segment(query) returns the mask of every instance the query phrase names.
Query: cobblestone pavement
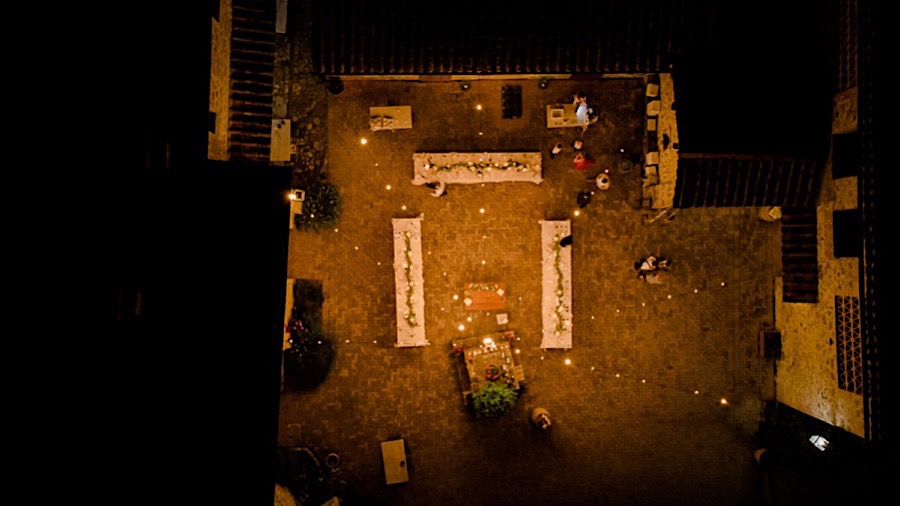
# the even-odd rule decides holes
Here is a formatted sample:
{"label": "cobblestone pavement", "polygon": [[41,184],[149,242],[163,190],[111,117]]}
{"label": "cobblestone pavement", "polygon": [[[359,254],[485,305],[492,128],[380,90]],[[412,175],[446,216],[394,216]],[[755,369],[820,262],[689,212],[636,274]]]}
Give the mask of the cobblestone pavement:
{"label": "cobblestone pavement", "polygon": [[[760,504],[762,493],[752,450],[760,416],[763,361],[757,357],[757,333],[765,324],[773,324],[773,280],[780,270],[780,226],[759,220],[756,208],[681,209],[672,220],[645,225],[641,199],[641,170],[618,174],[619,156],[643,152],[643,80],[630,78],[552,81],[544,90],[533,80],[478,80],[464,93],[456,82],[346,81],[343,93],[327,96],[327,172],[344,199],[344,214],[336,231],[291,232],[288,276],[323,280],[325,329],[336,341],[336,357],[328,380],[313,392],[283,392],[279,420],[279,444],[304,446],[341,455],[341,476],[370,503],[406,505]],[[518,333],[528,386],[511,412],[498,419],[479,420],[463,403],[449,344],[451,339],[507,328]],[[433,198],[427,188],[411,185],[413,152],[539,150],[544,154],[543,182],[450,186],[447,197]],[[572,219],[574,347],[566,352],[541,350],[540,219]],[[394,348],[396,334],[391,217],[413,217],[423,212],[426,348]],[[577,128],[547,129],[544,106],[568,101],[581,88],[600,113],[600,121],[584,133],[585,149],[598,163],[585,172],[574,171],[570,144],[581,132]],[[494,313],[465,311],[459,296],[466,281],[496,281],[507,282],[509,324],[498,327]],[[379,442],[396,438],[406,440],[410,482],[385,486]],[[414,129],[372,132],[368,128],[368,106],[412,105]],[[655,251],[674,260],[661,286],[638,281],[632,262]],[[591,188],[587,179],[608,168],[613,182],[609,191],[598,191],[580,216],[574,216],[577,193]],[[522,85],[522,118],[501,118],[501,86]],[[555,425],[541,433],[527,421],[530,408],[546,407]],[[568,148],[551,160],[550,147],[560,141]]]}

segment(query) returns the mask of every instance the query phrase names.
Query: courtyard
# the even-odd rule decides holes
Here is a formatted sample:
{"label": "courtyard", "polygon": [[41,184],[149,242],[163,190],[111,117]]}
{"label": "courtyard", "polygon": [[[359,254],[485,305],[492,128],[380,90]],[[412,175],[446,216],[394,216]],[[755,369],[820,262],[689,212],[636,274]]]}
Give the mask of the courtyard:
{"label": "courtyard", "polygon": [[[336,228],[317,232],[290,230],[288,277],[321,281],[324,293],[323,324],[337,351],[328,379],[313,391],[283,391],[280,403],[278,445],[303,446],[340,455],[341,477],[369,504],[739,504],[759,501],[759,471],[753,459],[765,375],[757,347],[758,330],[773,323],[773,281],[780,271],[780,227],[761,220],[754,208],[680,209],[673,219],[647,224],[648,209],[642,206],[642,170],[619,171],[622,157],[644,153],[644,81],[641,77],[558,79],[542,90],[535,80],[478,79],[465,91],[457,81],[345,81],[342,93],[328,95],[327,177],[340,191],[344,212]],[[451,341],[501,330],[514,330],[528,382],[513,409],[498,419],[478,419],[461,398]],[[543,181],[448,185],[445,197],[433,198],[430,189],[412,184],[414,152],[541,152]],[[571,220],[573,345],[569,350],[541,349],[541,220]],[[425,347],[398,348],[391,219],[422,217]],[[580,128],[547,128],[545,106],[568,101],[582,89],[600,117],[582,136]],[[505,282],[508,322],[499,326],[495,311],[467,311],[461,299],[466,282]],[[370,131],[368,107],[409,104],[414,112],[412,129]],[[405,439],[409,482],[386,486],[380,442]],[[637,280],[633,261],[657,252],[674,261],[659,286]],[[521,117],[502,118],[502,86],[522,86]],[[584,171],[574,170],[571,143],[579,137],[596,164]],[[534,407],[547,408],[555,422],[549,431],[539,431],[528,420]],[[589,180],[608,169],[611,186],[602,192]],[[590,204],[579,210],[577,194],[596,189]],[[565,149],[551,159],[550,148],[559,141]]]}

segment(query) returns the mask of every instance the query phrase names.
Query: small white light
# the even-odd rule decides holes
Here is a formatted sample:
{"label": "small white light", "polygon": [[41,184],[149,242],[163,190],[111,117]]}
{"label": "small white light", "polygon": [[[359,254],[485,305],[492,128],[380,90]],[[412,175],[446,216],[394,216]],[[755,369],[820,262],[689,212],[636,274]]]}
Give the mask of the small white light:
{"label": "small white light", "polygon": [[580,214],[580,210],[575,210],[573,214],[575,215],[573,216],[579,216]]}
{"label": "small white light", "polygon": [[471,317],[467,317],[467,321],[470,322],[472,321],[472,318]]}
{"label": "small white light", "polygon": [[515,351],[516,354],[519,354],[520,352],[519,348],[518,350],[517,348]]}
{"label": "small white light", "polygon": [[389,184],[387,185],[386,186],[386,190],[391,190],[392,188],[393,187]]}
{"label": "small white light", "polygon": [[358,246],[355,246],[354,248],[355,250],[359,250]]}
{"label": "small white light", "polygon": [[453,300],[458,300],[458,298],[459,298],[457,294],[454,294],[453,296]]}
{"label": "small white light", "polygon": [[478,135],[481,136],[483,135],[483,132],[478,132]]}
{"label": "small white light", "polygon": [[722,281],[721,286],[725,287],[723,286],[726,286],[726,284],[727,283],[723,282]]}
{"label": "small white light", "polygon": [[405,210],[408,208],[406,207],[408,206],[405,205],[401,206],[402,211],[403,210]]}
{"label": "small white light", "polygon": [[695,390],[694,393],[695,395],[699,395],[699,391],[697,390]]}
{"label": "small white light", "polygon": [[618,379],[620,376],[620,374],[618,373],[615,375]]}
{"label": "small white light", "polygon": [[667,299],[671,299],[672,297],[672,296],[670,293],[668,296],[667,294]]}
{"label": "small white light", "polygon": [[485,213],[485,209],[484,208],[480,208],[479,211],[482,215],[483,214]]}
{"label": "small white light", "polygon": [[642,379],[642,383],[646,383],[646,380],[644,379]]}
{"label": "small white light", "polygon": [[720,401],[720,405],[727,405],[728,403],[727,399],[723,398],[721,398]]}
{"label": "small white light", "polygon": [[461,323],[458,327],[458,330],[461,331],[465,330],[465,326],[462,324]]}
{"label": "small white light", "polygon": [[482,106],[481,104],[477,104],[476,107],[476,109],[480,111],[482,110]]}
{"label": "small white light", "polygon": [[567,358],[566,358],[564,362],[567,365],[571,365],[571,359]]}
{"label": "small white light", "polygon": [[593,371],[595,370],[595,367],[592,366],[590,370]]}
{"label": "small white light", "polygon": [[481,265],[486,265],[486,260],[483,259],[481,263],[483,264]]}
{"label": "small white light", "polygon": [[367,139],[363,137],[360,140],[361,145],[366,145],[368,141],[367,140]]}
{"label": "small white light", "polygon": [[698,293],[698,289],[694,289],[694,293]]}

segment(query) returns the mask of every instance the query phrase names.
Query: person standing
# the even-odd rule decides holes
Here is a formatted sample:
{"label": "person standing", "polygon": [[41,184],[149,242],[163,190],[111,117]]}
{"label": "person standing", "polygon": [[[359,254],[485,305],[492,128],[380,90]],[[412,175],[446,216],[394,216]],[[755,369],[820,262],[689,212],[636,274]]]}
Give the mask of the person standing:
{"label": "person standing", "polygon": [[582,132],[586,131],[590,122],[590,109],[588,105],[586,94],[582,91],[578,91],[574,97],[573,105],[575,106],[576,123],[582,127]]}

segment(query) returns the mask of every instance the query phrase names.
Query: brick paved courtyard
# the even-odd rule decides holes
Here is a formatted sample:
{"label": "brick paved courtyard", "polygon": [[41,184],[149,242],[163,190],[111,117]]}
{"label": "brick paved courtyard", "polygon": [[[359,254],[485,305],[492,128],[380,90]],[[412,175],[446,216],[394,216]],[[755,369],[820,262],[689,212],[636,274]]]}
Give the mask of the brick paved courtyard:
{"label": "brick paved courtyard", "polygon": [[[672,221],[644,224],[640,169],[620,175],[616,168],[622,154],[643,153],[643,80],[635,78],[556,80],[542,90],[535,80],[477,80],[467,92],[456,82],[346,81],[343,93],[328,96],[327,172],[344,197],[343,215],[336,231],[291,232],[288,276],[321,280],[326,298],[323,309],[324,329],[335,341],[336,357],[327,381],[313,392],[283,392],[279,420],[279,444],[341,454],[341,476],[371,503],[407,505],[592,504],[757,504],[760,496],[758,469],[753,460],[754,436],[761,415],[762,361],[757,355],[757,331],[773,321],[773,278],[780,273],[780,227],[759,219],[755,208],[681,209]],[[479,420],[463,403],[449,344],[452,339],[508,328],[518,333],[528,385],[512,412],[493,420]],[[542,151],[544,182],[452,185],[444,198],[433,198],[427,188],[411,185],[413,152]],[[574,347],[566,352],[541,350],[540,219],[572,219]],[[396,330],[391,218],[423,216],[426,348],[394,348]],[[546,128],[545,105],[566,102],[581,88],[600,113],[600,121],[584,133],[585,149],[598,163],[583,173],[573,169],[571,144],[581,130]],[[505,281],[507,289],[509,324],[499,327],[492,312],[465,311],[461,300],[464,282]],[[410,482],[385,486],[379,442],[396,438],[406,440]],[[377,105],[412,105],[414,129],[369,132],[368,107]],[[657,251],[675,262],[661,286],[640,283],[631,264],[640,257]],[[592,187],[587,179],[609,168],[612,184],[575,217],[576,194]],[[522,118],[501,118],[501,87],[507,84],[522,85]],[[555,423],[549,432],[539,432],[528,421],[529,409],[538,406],[548,409]],[[547,154],[557,141],[568,147],[553,160]]]}

